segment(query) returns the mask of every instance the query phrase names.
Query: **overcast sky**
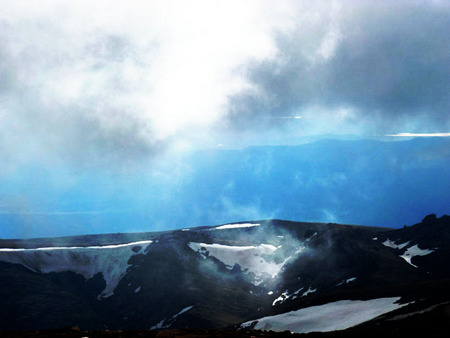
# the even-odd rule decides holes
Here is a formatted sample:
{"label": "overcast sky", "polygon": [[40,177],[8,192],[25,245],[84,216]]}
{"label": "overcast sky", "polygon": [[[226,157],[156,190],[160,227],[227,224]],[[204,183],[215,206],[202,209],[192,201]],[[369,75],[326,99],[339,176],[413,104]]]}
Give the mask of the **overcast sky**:
{"label": "overcast sky", "polygon": [[[108,210],[121,212],[120,200],[104,206],[104,195],[115,196],[133,180],[135,187],[143,186],[146,174],[167,176],[176,195],[177,179],[188,181],[189,170],[177,162],[177,156],[194,149],[226,149],[258,144],[296,144],[309,137],[354,137],[369,138],[387,135],[392,139],[417,136],[450,136],[450,1],[382,1],[238,0],[84,1],[44,0],[38,1],[0,0],[0,214],[41,215],[70,215],[77,213],[91,215]],[[99,184],[99,177],[115,172],[135,175],[121,178],[121,186],[114,177]],[[75,191],[83,209],[61,197]],[[88,189],[97,183],[98,196]]]}
{"label": "overcast sky", "polygon": [[290,138],[314,134],[352,134],[449,133],[450,83],[450,3],[446,1],[178,1],[11,1],[1,0],[0,20],[0,153],[8,163],[23,163],[31,160],[90,162],[101,157],[109,161],[143,159],[173,148],[209,147],[239,139],[244,146],[253,139],[275,138],[282,143]]}

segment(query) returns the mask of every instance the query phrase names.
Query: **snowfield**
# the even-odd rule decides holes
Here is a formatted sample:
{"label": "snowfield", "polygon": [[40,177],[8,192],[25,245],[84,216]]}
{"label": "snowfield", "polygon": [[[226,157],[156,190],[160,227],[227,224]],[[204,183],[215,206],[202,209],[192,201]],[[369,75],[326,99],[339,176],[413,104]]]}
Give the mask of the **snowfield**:
{"label": "snowfield", "polygon": [[242,271],[255,274],[255,279],[252,284],[258,285],[263,281],[264,275],[269,275],[272,279],[279,273],[285,263],[288,259],[278,264],[270,260],[270,256],[277,250],[277,247],[267,244],[262,244],[258,246],[231,246],[219,244],[210,244],[190,242],[189,247],[193,250],[199,253],[206,259],[207,255],[212,256],[224,263],[227,268],[231,270],[237,264],[240,266]]}
{"label": "snowfield", "polygon": [[260,224],[252,223],[243,223],[239,224],[229,224],[216,227],[210,230],[220,230],[231,229],[242,228],[246,228],[260,226]]}
{"label": "snowfield", "polygon": [[35,272],[47,273],[56,272],[71,271],[82,275],[88,280],[100,272],[106,282],[106,286],[100,296],[104,298],[111,296],[114,290],[130,265],[128,263],[129,259],[134,255],[144,253],[145,249],[153,242],[150,240],[115,245],[80,247],[51,247],[31,249],[0,249],[0,261],[18,264],[22,265]]}
{"label": "snowfield", "polygon": [[395,304],[401,297],[393,297],[389,298],[381,298],[363,301],[359,301],[344,300],[317,306],[310,307],[273,316],[270,316],[241,324],[241,328],[246,328],[257,322],[254,328],[264,330],[282,331],[289,330],[295,333],[323,332],[346,329],[402,307],[408,304]]}
{"label": "snowfield", "polygon": [[417,244],[407,249],[403,255],[399,256],[404,259],[406,262],[415,267],[418,268],[416,265],[412,264],[411,259],[415,256],[424,256],[429,254],[435,251],[434,249],[420,249]]}
{"label": "snowfield", "polygon": [[[399,256],[403,259],[409,264],[416,268],[418,268],[418,266],[414,265],[411,261],[414,256],[424,256],[430,254],[438,249],[420,249],[417,244],[416,244],[412,246],[408,248],[407,248],[403,254]],[[383,245],[396,249],[402,249],[406,247],[410,244],[410,241],[400,244],[395,244],[395,242],[390,241],[392,240],[387,239],[386,241],[382,243]]]}
{"label": "snowfield", "polygon": [[398,249],[402,249],[410,243],[409,241],[401,244],[397,244],[389,239],[388,239],[382,243],[384,245],[391,248]]}

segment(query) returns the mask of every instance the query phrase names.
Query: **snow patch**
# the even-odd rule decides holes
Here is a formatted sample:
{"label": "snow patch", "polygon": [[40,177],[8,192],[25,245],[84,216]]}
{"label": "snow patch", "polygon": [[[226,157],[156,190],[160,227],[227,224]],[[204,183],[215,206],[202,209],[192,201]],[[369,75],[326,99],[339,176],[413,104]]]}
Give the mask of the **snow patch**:
{"label": "snow patch", "polygon": [[298,293],[304,289],[303,287],[299,289],[292,294],[294,295],[298,295]]}
{"label": "snow patch", "polygon": [[141,286],[140,286],[134,290],[134,293],[137,293],[141,290]]}
{"label": "snow patch", "polygon": [[[299,293],[304,289],[303,287],[291,294],[288,293],[288,289],[284,292],[277,298],[273,301],[272,306],[274,306],[279,303],[280,304],[281,304],[290,298],[293,300],[297,298]],[[304,297],[311,293],[313,293],[317,291],[317,289],[313,289],[310,287],[300,296],[303,297]]]}
{"label": "snow patch", "polygon": [[318,233],[316,231],[315,233],[310,236],[310,237],[306,239],[306,242],[308,242],[313,238],[316,236],[317,236]]}
{"label": "snow patch", "polygon": [[165,329],[169,328],[175,321],[179,316],[192,309],[194,307],[192,306],[188,306],[167,320],[163,320],[159,322],[159,323],[151,327],[150,330]]}
{"label": "snow patch", "polygon": [[337,286],[341,286],[341,285],[349,283],[354,281],[358,278],[355,277],[353,277],[348,279],[341,281],[343,282],[338,283]]}
{"label": "snow patch", "polygon": [[424,256],[429,254],[435,251],[437,249],[420,249],[417,244],[407,249],[403,255],[399,256],[404,259],[406,262],[415,267],[418,268],[416,265],[412,264],[411,259],[415,256]]}
{"label": "snow patch", "polygon": [[290,295],[288,295],[288,290],[287,290],[284,292],[277,298],[273,301],[272,306],[274,306],[278,303],[282,303],[289,298],[290,298]]}
{"label": "snow patch", "polygon": [[393,297],[389,298],[381,298],[363,301],[358,301],[344,300],[317,306],[310,307],[273,316],[269,316],[242,324],[240,328],[245,328],[249,327],[256,322],[255,329],[266,330],[271,330],[281,332],[287,330],[296,333],[306,333],[316,331],[323,332],[346,329],[377,317],[385,313],[390,312],[408,304],[395,304],[401,297]]}
{"label": "snow patch", "polygon": [[231,246],[219,244],[211,244],[190,242],[189,247],[193,250],[201,254],[205,259],[209,256],[214,257],[224,263],[227,268],[231,270],[237,263],[241,268],[241,270],[247,273],[254,273],[255,279],[253,282],[254,285],[259,285],[266,276],[273,278],[278,274],[288,259],[278,264],[270,260],[270,256],[278,249],[275,246],[267,244],[261,244],[258,246]]}
{"label": "snow patch", "polygon": [[307,249],[305,245],[303,245],[303,244],[299,246],[295,252],[295,255],[301,254],[302,253]]}
{"label": "snow patch", "polygon": [[243,223],[239,224],[229,224],[216,227],[210,230],[220,230],[231,229],[242,228],[246,228],[260,226],[260,224],[252,223]]}
{"label": "snow patch", "polygon": [[388,247],[390,247],[396,249],[402,249],[407,246],[410,242],[410,241],[400,244],[394,244],[396,243],[388,239],[382,243],[384,245]]}
{"label": "snow patch", "polygon": [[301,297],[304,297],[311,293],[313,293],[317,291],[317,289],[313,289],[310,287],[309,286],[308,290],[303,293]]}
{"label": "snow patch", "polygon": [[[128,263],[129,259],[134,255],[144,253],[146,248],[153,242],[149,240],[116,245],[95,246],[81,247],[50,247],[30,249],[8,249],[4,248],[0,249],[0,261],[18,264],[22,265],[35,272],[45,273],[56,272],[71,271],[79,274],[88,279],[101,272],[106,283],[106,287],[98,297],[106,298],[112,295],[114,290],[130,265]],[[132,251],[136,247],[140,247],[139,250]]]}
{"label": "snow patch", "polygon": [[294,292],[292,296],[292,300],[296,299],[298,295],[304,288],[303,287]]}

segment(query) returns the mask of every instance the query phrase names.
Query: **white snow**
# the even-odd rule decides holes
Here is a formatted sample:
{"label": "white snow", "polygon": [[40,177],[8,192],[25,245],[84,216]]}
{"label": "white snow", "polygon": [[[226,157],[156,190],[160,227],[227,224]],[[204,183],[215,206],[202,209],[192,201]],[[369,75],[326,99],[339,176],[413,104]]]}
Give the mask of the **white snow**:
{"label": "white snow", "polygon": [[141,286],[140,286],[134,290],[134,293],[137,293],[141,290]]}
{"label": "white snow", "polygon": [[[81,247],[51,247],[31,249],[0,249],[0,261],[12,263],[20,264],[33,271],[44,273],[70,271],[80,274],[88,280],[98,273],[102,273],[103,277],[106,282],[106,286],[100,296],[105,298],[111,296],[114,290],[130,265],[128,263],[129,259],[134,255],[144,253],[145,249],[153,242],[149,240],[116,245],[95,246]],[[132,249],[137,246],[141,246],[141,249],[135,253]]]}
{"label": "white snow", "polygon": [[290,295],[288,295],[288,290],[287,290],[284,292],[277,298],[273,301],[272,306],[274,306],[278,303],[282,303],[289,298],[290,298]]}
{"label": "white snow", "polygon": [[[435,251],[437,249],[420,249],[417,244],[414,245],[406,249],[404,253],[399,256],[403,259],[409,264],[417,268],[417,266],[413,264],[412,265],[411,259],[415,256],[424,256],[429,254]],[[410,241],[400,244],[394,244],[396,243],[388,239],[386,241],[382,243],[383,245],[396,249],[402,249],[406,247],[410,244]]]}
{"label": "white snow", "polygon": [[304,288],[303,287],[299,289],[292,294],[292,300],[296,299],[300,291],[302,291]]}
{"label": "white snow", "polygon": [[210,244],[190,242],[189,247],[193,250],[199,252],[205,259],[207,251],[211,257],[212,256],[224,263],[227,268],[231,270],[235,264],[238,264],[244,272],[255,274],[255,279],[252,284],[259,285],[263,280],[265,275],[269,275],[272,279],[278,274],[285,263],[288,259],[278,264],[269,260],[269,256],[273,254],[277,249],[275,246],[267,244],[261,244],[258,246],[231,246],[219,244]]}
{"label": "white snow", "polygon": [[349,283],[354,281],[358,278],[355,277],[353,277],[348,279],[341,281],[343,282],[338,283],[337,286],[341,286],[341,285]]}
{"label": "white snow", "polygon": [[[272,306],[274,306],[279,303],[280,304],[281,304],[290,298],[293,300],[297,298],[299,293],[304,289],[303,287],[291,294],[288,293],[288,289],[284,292],[277,298],[273,301]],[[300,296],[303,297],[304,297],[311,293],[313,293],[317,291],[317,289],[313,289],[310,287]]]}
{"label": "white snow", "polygon": [[222,230],[229,229],[244,228],[260,226],[260,224],[252,223],[243,223],[239,224],[229,224],[216,227],[210,230]]}
{"label": "white snow", "polygon": [[177,318],[177,317],[190,310],[194,307],[192,306],[188,306],[167,320],[163,320],[158,323],[150,328],[151,330],[160,329],[165,329],[170,327]]}
{"label": "white snow", "polygon": [[435,251],[435,249],[420,249],[417,244],[407,249],[404,254],[399,256],[402,258],[408,263],[413,266],[417,268],[417,266],[413,264],[412,265],[411,259],[415,256],[424,256],[429,254]]}
{"label": "white snow", "polygon": [[396,249],[402,249],[407,246],[410,242],[409,241],[401,244],[397,244],[389,239],[386,240],[386,241],[382,243],[384,245],[388,247],[390,247]]}
{"label": "white snow", "polygon": [[134,246],[147,245],[152,243],[154,241],[148,240],[150,241],[140,241],[122,244],[112,245],[95,246],[77,247],[44,247],[31,249],[19,248],[0,248],[0,252],[14,252],[37,251],[51,251],[64,250],[87,249],[110,249]]}
{"label": "white snow", "polygon": [[273,294],[273,291],[270,291],[266,294],[271,295]]}
{"label": "white snow", "polygon": [[[281,331],[289,330],[294,333],[323,332],[346,329],[377,317],[385,313],[390,312],[408,304],[395,304],[401,297],[393,297],[391,298],[381,298],[363,301],[358,301],[344,300],[317,306],[310,307],[278,315],[266,317],[256,320],[255,329]],[[249,321],[241,325],[242,328],[249,327],[254,321]]]}
{"label": "white snow", "polygon": [[297,249],[295,253],[295,255],[301,254],[302,253],[307,249],[305,245],[301,244]]}
{"label": "white snow", "polygon": [[299,289],[292,294],[295,295],[296,295],[301,291],[304,289],[303,287]]}
{"label": "white snow", "polygon": [[313,289],[310,287],[309,286],[308,290],[303,293],[301,297],[304,297],[311,293],[313,293],[317,291],[317,289]]}
{"label": "white snow", "polygon": [[316,231],[315,233],[308,238],[307,237],[306,242],[308,242],[318,234]]}

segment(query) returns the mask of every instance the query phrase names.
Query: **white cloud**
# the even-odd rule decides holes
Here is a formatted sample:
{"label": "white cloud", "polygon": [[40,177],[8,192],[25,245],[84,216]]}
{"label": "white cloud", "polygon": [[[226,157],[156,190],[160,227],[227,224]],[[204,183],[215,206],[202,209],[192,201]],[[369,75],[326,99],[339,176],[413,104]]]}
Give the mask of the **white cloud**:
{"label": "white cloud", "polygon": [[[285,1],[279,10],[268,1],[137,1],[132,4],[121,1],[44,1],[32,4],[25,1],[3,2],[0,17],[2,49],[0,75],[8,76],[7,84],[0,91],[0,100],[9,102],[0,112],[0,119],[5,129],[21,125],[15,132],[24,133],[30,131],[29,137],[36,140],[52,150],[63,140],[76,148],[79,141],[84,148],[86,144],[79,139],[100,139],[117,147],[115,138],[129,135],[131,144],[138,143],[151,147],[157,142],[188,134],[196,137],[225,116],[228,97],[248,87],[244,70],[240,66],[252,60],[262,60],[275,57],[276,51],[272,35],[275,30],[287,29],[289,20],[284,20],[289,12],[289,3]],[[7,141],[18,142],[11,137]]]}
{"label": "white cloud", "polygon": [[388,134],[385,136],[398,137],[450,137],[450,133],[400,133],[396,134]]}
{"label": "white cloud", "polygon": [[[133,1],[104,0],[84,1],[46,0],[37,2],[0,0],[0,150],[11,162],[31,158],[47,161],[51,158],[83,160],[89,162],[104,158],[104,162],[122,162],[125,157],[142,158],[165,150],[170,146],[184,150],[194,143],[214,145],[237,138],[226,133],[244,130],[238,137],[244,143],[255,136],[258,122],[265,128],[264,140],[274,137],[273,131],[282,125],[282,136],[324,133],[355,133],[368,129],[376,115],[370,115],[368,123],[362,118],[358,101],[363,95],[348,99],[345,86],[323,85],[330,82],[323,72],[328,73],[328,68],[350,64],[342,61],[342,44],[365,66],[366,55],[358,52],[360,48],[372,44],[371,38],[382,25],[376,20],[366,28],[365,16],[375,8],[378,20],[390,16],[387,2],[377,7],[360,2],[350,6],[341,1],[316,1],[313,6],[310,1],[212,1],[201,0]],[[246,107],[244,103],[234,110],[235,97],[245,92],[256,99]],[[251,72],[258,65],[271,74]],[[357,84],[359,72],[350,71]],[[330,99],[324,106],[321,101],[327,94]],[[318,98],[314,98],[315,88],[321,89]],[[290,117],[303,116],[294,123]],[[380,44],[379,53],[383,53],[384,44]]]}

